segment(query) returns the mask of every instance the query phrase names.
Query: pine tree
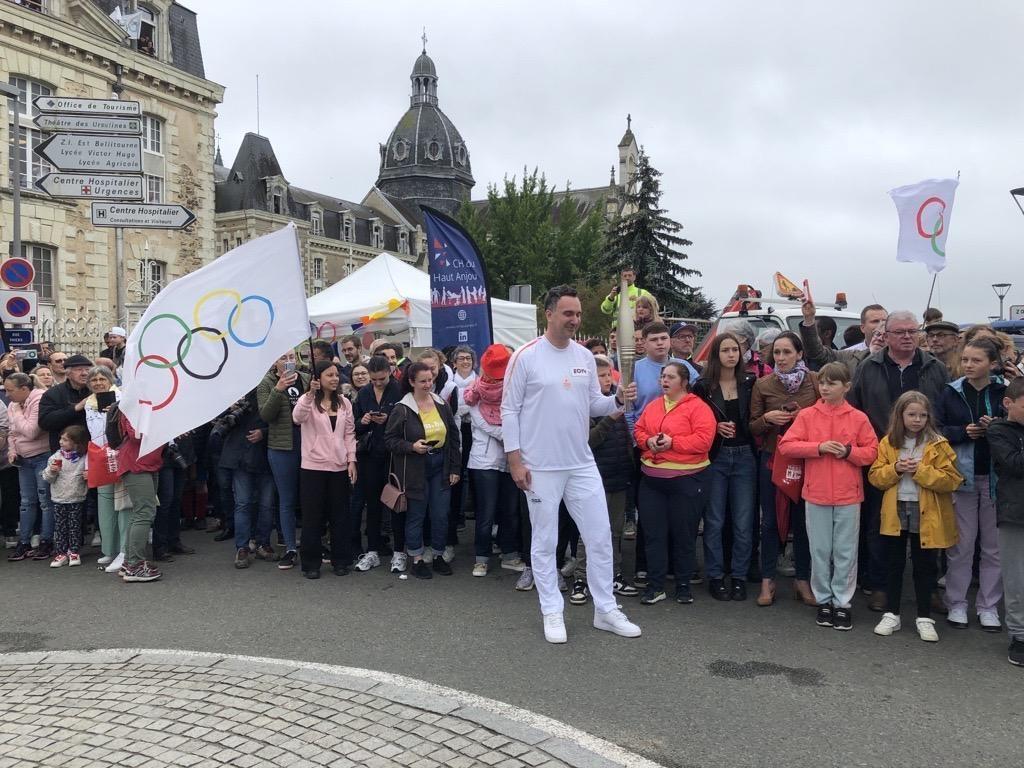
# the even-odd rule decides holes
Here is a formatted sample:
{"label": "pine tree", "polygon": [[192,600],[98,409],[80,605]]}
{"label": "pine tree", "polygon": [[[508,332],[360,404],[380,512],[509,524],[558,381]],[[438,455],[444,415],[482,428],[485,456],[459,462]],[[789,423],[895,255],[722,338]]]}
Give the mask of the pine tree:
{"label": "pine tree", "polygon": [[659,207],[662,193],[659,180],[662,174],[650,164],[649,158],[641,147],[631,191],[625,197],[627,213],[610,226],[604,250],[597,264],[597,273],[602,277],[616,277],[625,266],[633,267],[637,276],[636,285],[649,291],[658,299],[663,315],[706,318],[714,313],[714,304],[705,297],[700,289],[688,283],[689,278],[700,277],[700,271],[682,265],[689,256],[679,249],[691,246],[692,242],[678,234],[683,226],[667,216],[667,211]]}

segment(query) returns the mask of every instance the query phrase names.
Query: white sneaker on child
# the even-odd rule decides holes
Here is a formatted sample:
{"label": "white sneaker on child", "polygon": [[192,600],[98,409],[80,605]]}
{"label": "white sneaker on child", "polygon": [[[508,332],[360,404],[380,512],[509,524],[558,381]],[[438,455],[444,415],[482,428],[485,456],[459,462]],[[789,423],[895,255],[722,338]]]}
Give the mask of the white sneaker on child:
{"label": "white sneaker on child", "polygon": [[899,616],[886,612],[874,629],[875,634],[881,636],[890,636],[895,632],[901,630],[901,620]]}
{"label": "white sneaker on child", "polygon": [[938,642],[939,638],[935,629],[935,623],[933,619],[927,618],[917,618],[915,623],[917,631],[921,640],[928,642]]}

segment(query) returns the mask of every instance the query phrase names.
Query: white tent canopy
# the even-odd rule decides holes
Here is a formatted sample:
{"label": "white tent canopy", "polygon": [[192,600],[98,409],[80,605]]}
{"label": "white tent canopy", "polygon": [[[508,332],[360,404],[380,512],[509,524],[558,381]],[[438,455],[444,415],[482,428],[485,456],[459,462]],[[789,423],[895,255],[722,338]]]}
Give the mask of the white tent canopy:
{"label": "white tent canopy", "polygon": [[[331,340],[354,331],[359,333],[375,331],[397,333],[408,329],[412,347],[427,347],[432,345],[429,275],[388,253],[383,252],[370,262],[347,277],[307,300],[310,322],[317,327],[317,337]],[[534,306],[491,298],[494,341],[517,348],[537,336],[536,311]],[[368,322],[363,318],[374,318]]]}

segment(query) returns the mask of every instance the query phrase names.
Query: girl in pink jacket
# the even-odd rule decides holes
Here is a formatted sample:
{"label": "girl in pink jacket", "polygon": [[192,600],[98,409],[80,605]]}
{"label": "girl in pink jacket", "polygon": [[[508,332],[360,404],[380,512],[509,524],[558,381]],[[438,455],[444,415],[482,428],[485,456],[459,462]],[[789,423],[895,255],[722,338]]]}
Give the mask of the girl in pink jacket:
{"label": "girl in pink jacket", "polygon": [[860,514],[860,505],[864,498],[862,467],[871,465],[877,454],[877,438],[866,415],[846,402],[845,397],[851,386],[850,370],[844,363],[833,362],[826,365],[819,371],[818,380],[821,399],[813,407],[802,409],[777,446],[781,456],[804,459],[804,477],[802,496],[806,503],[806,524],[812,561],[811,587],[818,605],[816,624],[841,630],[852,629],[851,601],[856,589]]}
{"label": "girl in pink jacket", "polygon": [[325,520],[330,526],[331,560],[335,575],[346,575],[352,559],[350,540],[350,492],[357,479],[355,428],[351,403],[341,394],[341,372],[336,363],[321,361],[316,367],[309,391],[298,399],[292,411],[293,422],[301,427],[300,502],[303,514],[303,531],[300,554],[303,576],[312,579],[319,578],[322,555],[321,541]]}

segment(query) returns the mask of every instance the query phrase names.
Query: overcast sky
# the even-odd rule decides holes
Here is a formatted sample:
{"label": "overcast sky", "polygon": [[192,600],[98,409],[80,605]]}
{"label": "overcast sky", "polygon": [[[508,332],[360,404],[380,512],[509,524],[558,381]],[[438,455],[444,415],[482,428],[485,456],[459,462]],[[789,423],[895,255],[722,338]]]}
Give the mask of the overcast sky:
{"label": "overcast sky", "polygon": [[378,177],[379,147],[409,105],[409,75],[426,25],[428,52],[437,64],[440,106],[459,128],[470,150],[476,198],[485,196],[488,184],[536,165],[558,188],[606,185],[629,112],[636,136],[663,175],[664,205],[693,242],[688,263],[703,271],[702,285],[719,306],[740,281],[765,287],[776,268],[797,282],[808,277],[819,302],[840,289],[847,292],[852,309],[871,302],[922,311],[931,279],[922,264],[896,264],[897,219],[888,189],[928,178],[962,176],[948,227],[947,268],[939,277],[935,303],[957,322],[983,320],[999,309],[991,283],[1014,282],[1006,304],[1024,303],[1024,220],[1007,191],[1024,184],[1024,111],[1019,54],[1024,33],[1024,2],[965,3],[961,1],[770,2],[479,2],[332,2],[283,4],[266,0],[184,0],[197,13],[207,76],[227,87],[218,122],[225,162],[229,165],[245,131],[256,131],[255,74],[260,73],[261,133],[270,138],[290,183],[358,202]]}

